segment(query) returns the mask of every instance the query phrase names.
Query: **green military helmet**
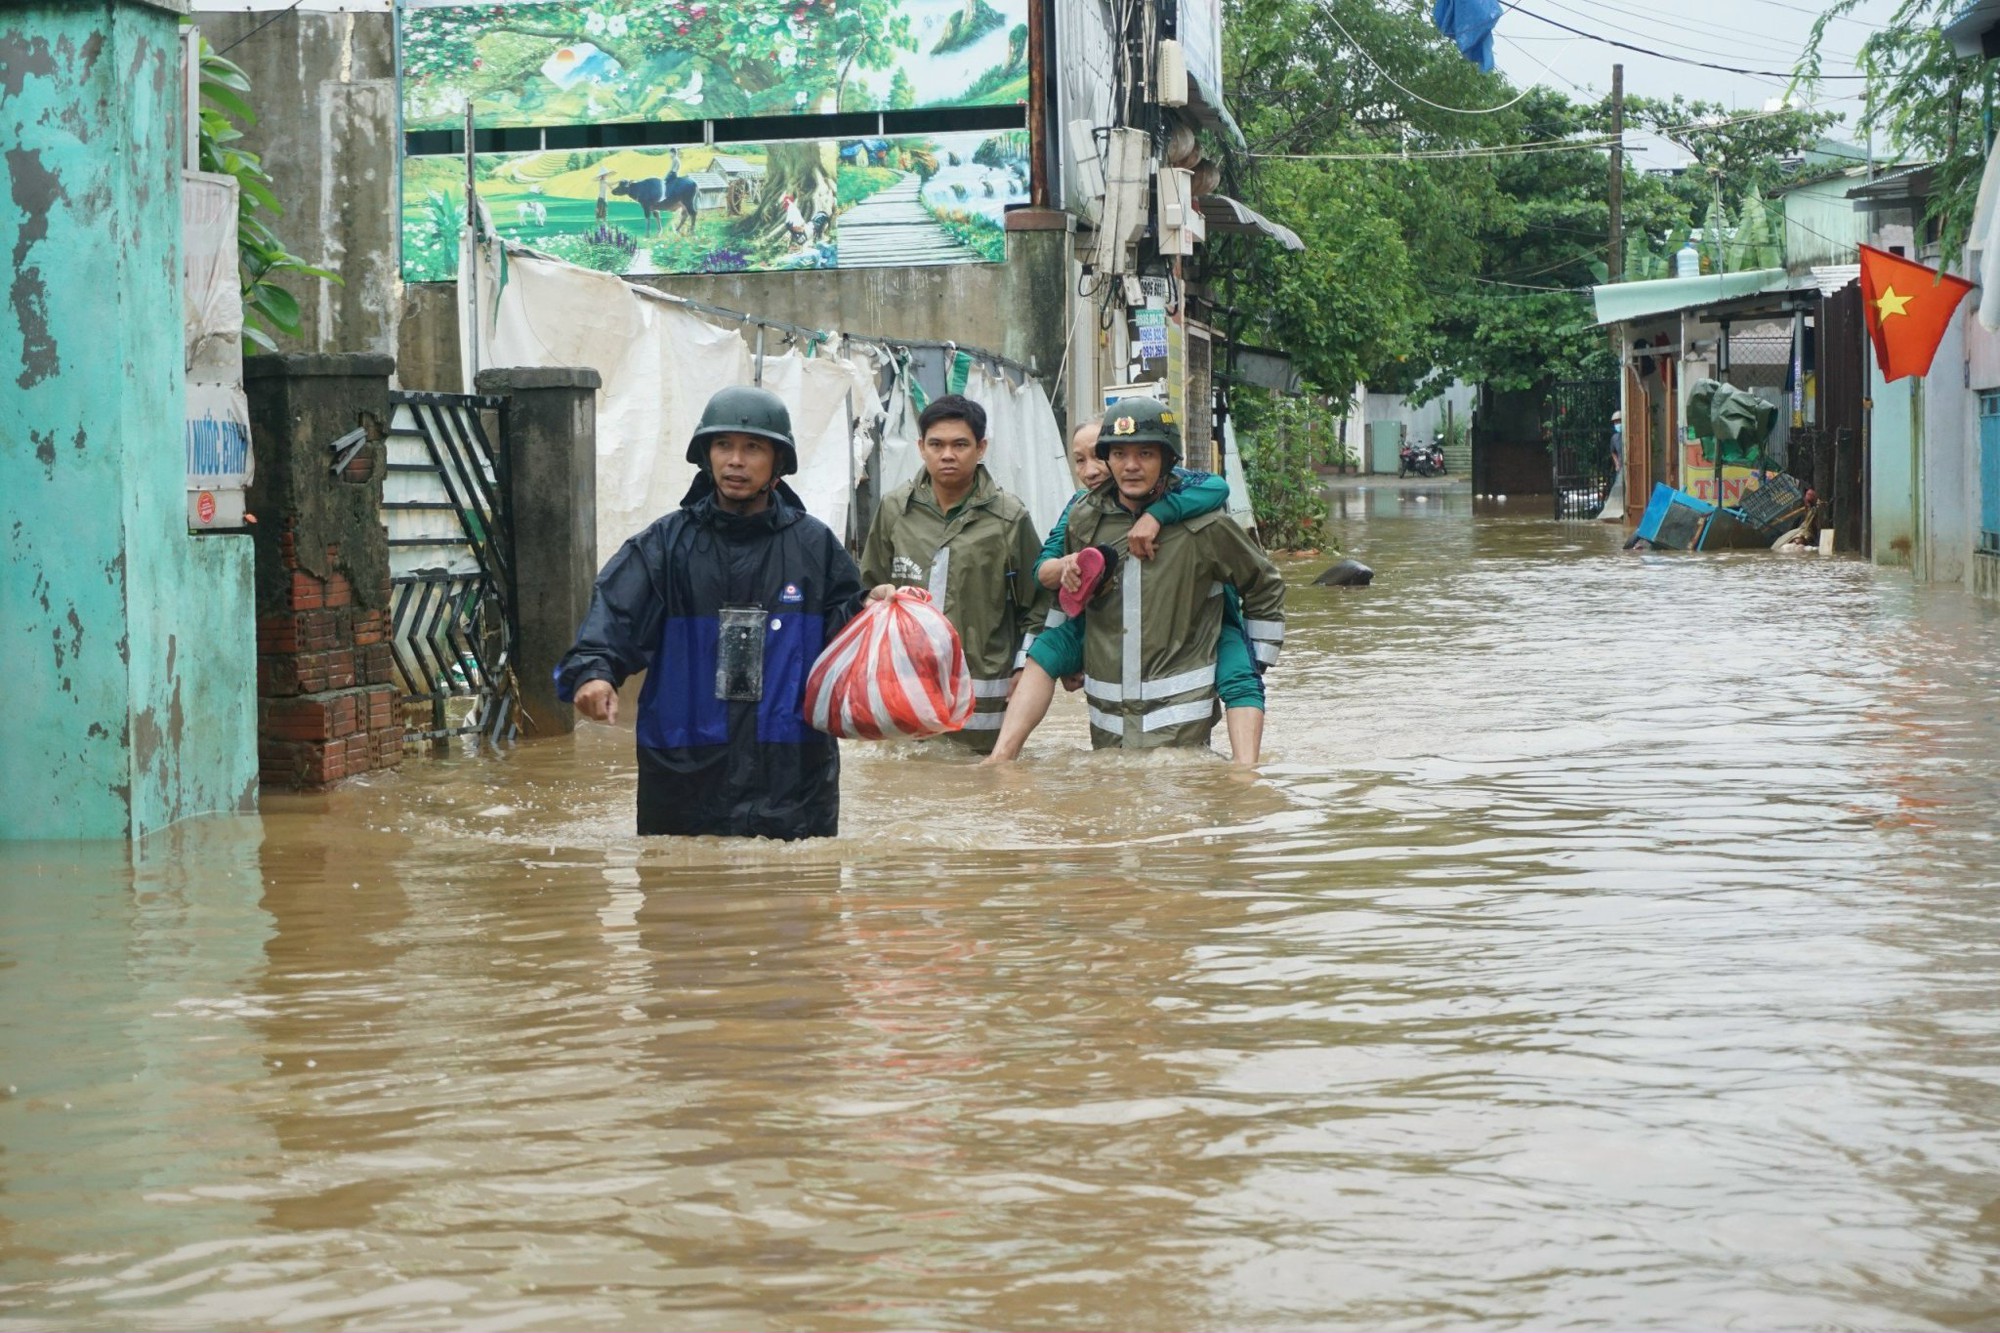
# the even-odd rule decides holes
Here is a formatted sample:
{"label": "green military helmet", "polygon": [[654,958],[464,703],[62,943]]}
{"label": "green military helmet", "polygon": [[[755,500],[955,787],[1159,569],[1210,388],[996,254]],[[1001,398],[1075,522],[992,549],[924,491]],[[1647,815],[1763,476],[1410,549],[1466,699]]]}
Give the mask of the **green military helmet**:
{"label": "green military helmet", "polygon": [[1161,447],[1165,456],[1165,467],[1169,470],[1179,465],[1182,455],[1182,439],[1176,415],[1168,405],[1150,397],[1131,397],[1114,402],[1105,412],[1095,448],[1096,456],[1103,461],[1109,461],[1111,448],[1119,444],[1153,444]]}
{"label": "green military helmet", "polygon": [[740,433],[767,439],[776,446],[777,456],[774,479],[798,472],[798,458],[789,411],[780,397],[760,387],[732,386],[718,391],[708,402],[688,447],[687,460],[706,471],[710,441],[718,435]]}

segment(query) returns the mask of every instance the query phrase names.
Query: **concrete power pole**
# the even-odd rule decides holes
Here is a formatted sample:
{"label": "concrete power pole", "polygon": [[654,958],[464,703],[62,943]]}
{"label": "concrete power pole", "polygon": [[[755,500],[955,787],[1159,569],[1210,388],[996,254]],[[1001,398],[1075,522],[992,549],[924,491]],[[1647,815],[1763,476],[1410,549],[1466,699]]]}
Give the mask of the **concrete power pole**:
{"label": "concrete power pole", "polygon": [[1623,277],[1623,229],[1622,222],[1624,97],[1622,64],[1613,64],[1611,98],[1613,144],[1610,148],[1608,194],[1609,216],[1609,251],[1607,269],[1612,282]]}

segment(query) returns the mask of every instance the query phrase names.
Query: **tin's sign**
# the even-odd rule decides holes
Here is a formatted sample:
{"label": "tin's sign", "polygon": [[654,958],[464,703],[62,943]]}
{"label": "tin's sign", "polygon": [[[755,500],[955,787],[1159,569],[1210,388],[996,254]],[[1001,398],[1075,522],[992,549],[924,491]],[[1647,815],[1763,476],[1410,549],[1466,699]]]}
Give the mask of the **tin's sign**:
{"label": "tin's sign", "polygon": [[242,379],[242,310],[237,248],[237,184],[230,176],[184,171],[182,199],[184,246],[183,299],[186,383],[185,444],[189,526],[197,529],[239,527],[243,522],[243,496],[253,472],[247,405]]}

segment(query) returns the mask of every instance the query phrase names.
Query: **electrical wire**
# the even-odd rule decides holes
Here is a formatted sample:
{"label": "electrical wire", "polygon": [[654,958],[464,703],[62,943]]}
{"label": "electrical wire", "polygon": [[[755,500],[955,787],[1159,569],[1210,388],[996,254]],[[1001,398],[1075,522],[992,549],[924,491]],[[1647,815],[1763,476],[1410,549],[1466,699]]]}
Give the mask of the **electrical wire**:
{"label": "electrical wire", "polygon": [[[1509,0],[1500,0],[1504,7],[1583,38],[1621,49],[1676,63],[1747,76],[1778,79],[1789,81],[1795,77],[1794,72],[1746,68],[1674,55],[1584,30],[1527,9]],[[1866,80],[1869,76],[1857,73],[1849,75],[1820,75],[1823,80]]]}
{"label": "electrical wire", "polygon": [[[1553,59],[1543,63],[1543,72],[1553,75],[1578,93],[1586,93],[1587,89],[1565,75],[1552,69]],[[1508,35],[1496,33],[1494,35],[1533,60],[1534,54]],[[1567,42],[1574,39],[1563,37],[1555,40]]]}
{"label": "electrical wire", "polygon": [[[1672,22],[1654,14],[1611,0],[1590,0],[1591,9],[1581,9],[1563,0],[1538,0],[1544,5],[1580,19],[1598,19],[1597,9],[1645,23],[1652,23],[1695,35],[1702,35],[1702,29]],[[1742,52],[1750,57],[1781,59],[1794,55],[1793,49],[1781,39],[1759,32],[1747,34],[1747,45],[1762,49]],[[1651,39],[1661,45],[1705,55],[1710,48],[1654,35]],[[1840,52],[1827,52],[1827,58],[1848,65],[1856,64],[1858,57]],[[1731,33],[1732,43],[1740,47],[1746,45],[1746,34],[1739,31]]]}
{"label": "electrical wire", "polygon": [[1513,106],[1525,98],[1532,90],[1532,85],[1525,87],[1511,99],[1495,106],[1480,108],[1451,107],[1431,100],[1400,83],[1357,41],[1328,7],[1321,5],[1321,13],[1382,78],[1405,95],[1431,108],[1453,114],[1480,115],[1496,113]]}
{"label": "electrical wire", "polygon": [[292,3],[215,53],[217,57],[221,57],[284,17],[295,12],[304,0],[293,0]]}
{"label": "electrical wire", "polygon": [[[1542,141],[1511,145],[1486,145],[1461,148],[1396,152],[1283,154],[1277,153],[1251,153],[1253,160],[1335,161],[1386,161],[1460,159],[1479,159],[1531,155],[1544,152],[1586,151],[1604,148],[1622,142],[1619,136],[1606,135],[1583,139]],[[1627,144],[1636,134],[1660,137],[1687,130],[1715,130],[1795,112],[1798,107],[1784,107],[1741,115],[1655,127],[1628,127],[1623,139]],[[1857,93],[1815,100],[1815,105],[1858,100],[1866,95]]]}

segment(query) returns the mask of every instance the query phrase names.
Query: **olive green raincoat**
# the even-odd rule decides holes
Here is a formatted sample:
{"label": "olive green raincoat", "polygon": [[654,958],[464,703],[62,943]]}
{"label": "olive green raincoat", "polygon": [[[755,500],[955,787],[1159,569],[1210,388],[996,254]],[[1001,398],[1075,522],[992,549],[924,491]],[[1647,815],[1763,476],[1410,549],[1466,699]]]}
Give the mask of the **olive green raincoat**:
{"label": "olive green raincoat", "polygon": [[958,631],[973,680],[976,708],[958,737],[982,752],[990,751],[997,738],[1013,675],[1025,664],[1026,649],[1040,629],[1055,598],[1032,577],[1042,544],[1024,504],[998,486],[981,464],[969,496],[948,515],[938,506],[927,474],[885,496],[874,520],[860,559],[864,587],[885,583],[926,588]]}
{"label": "olive green raincoat", "polygon": [[[1216,689],[1216,646],[1224,612],[1224,584],[1237,588],[1256,661],[1266,667],[1275,663],[1283,644],[1285,587],[1280,573],[1237,523],[1220,513],[1209,513],[1161,530],[1153,560],[1123,559],[1089,605],[1085,621],[1085,684],[1093,745],[1098,748],[1206,744],[1220,710]],[[1109,481],[1075,503],[1068,520],[1067,551],[1073,553],[1093,544],[1107,544],[1125,554],[1125,539],[1136,517],[1120,504],[1115,481]]]}

